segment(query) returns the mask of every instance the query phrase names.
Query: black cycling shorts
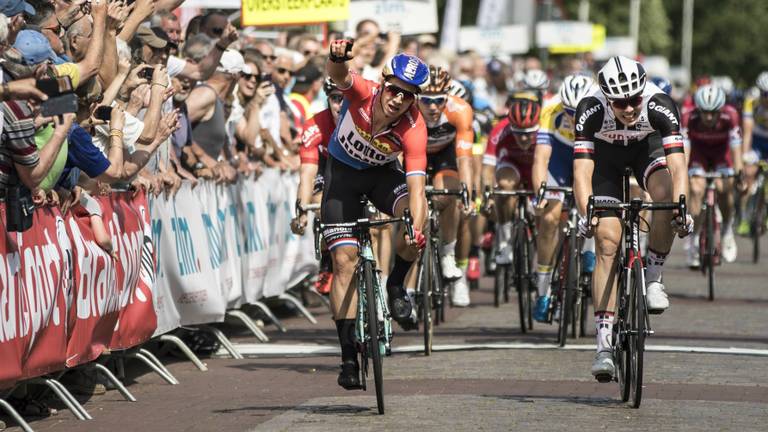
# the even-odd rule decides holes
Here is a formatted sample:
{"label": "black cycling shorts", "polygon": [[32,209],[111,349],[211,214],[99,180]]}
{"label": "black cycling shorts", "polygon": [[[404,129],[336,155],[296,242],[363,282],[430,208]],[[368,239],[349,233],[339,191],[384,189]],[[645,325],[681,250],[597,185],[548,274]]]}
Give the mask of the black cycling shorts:
{"label": "black cycling shorts", "polygon": [[[325,183],[323,193],[321,209],[321,222],[326,223],[332,223],[353,222],[360,218],[366,217],[365,206],[359,201],[364,194],[370,202],[380,211],[389,215],[393,215],[395,207],[400,200],[408,196],[405,173],[397,161],[383,166],[374,167],[363,170],[358,170],[328,156],[324,177]],[[324,229],[323,236],[330,250],[340,245],[350,246],[357,246],[357,240],[352,230],[344,228]]]}
{"label": "black cycling shorts", "polygon": [[595,167],[592,179],[593,194],[596,200],[623,201],[623,175],[625,167],[630,167],[636,180],[641,187],[645,190],[647,180],[653,172],[662,169],[666,169],[666,159],[660,135],[655,132],[640,141],[630,143],[627,147],[601,141],[596,141],[593,157]]}
{"label": "black cycling shorts", "polygon": [[313,190],[313,195],[317,194],[323,191],[324,187],[324,173],[327,159],[324,155],[320,155],[318,163],[318,170],[314,181]]}
{"label": "black cycling shorts", "polygon": [[429,154],[427,156],[427,173],[430,178],[434,178],[436,174],[446,171],[458,172],[457,158],[454,144],[445,146],[445,148],[435,153]]}

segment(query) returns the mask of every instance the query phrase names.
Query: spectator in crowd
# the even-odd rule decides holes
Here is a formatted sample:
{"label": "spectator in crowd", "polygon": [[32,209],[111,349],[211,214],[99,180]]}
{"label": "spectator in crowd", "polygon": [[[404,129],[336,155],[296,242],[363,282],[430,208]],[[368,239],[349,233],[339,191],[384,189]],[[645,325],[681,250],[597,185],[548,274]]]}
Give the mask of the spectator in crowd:
{"label": "spectator in crowd", "polygon": [[208,36],[213,39],[221,38],[228,26],[230,26],[227,15],[221,12],[211,12],[211,13],[204,15],[200,23],[200,32]]}
{"label": "spectator in crowd", "polygon": [[[161,10],[152,16],[151,27],[157,27],[162,29],[168,36],[171,43],[178,47],[182,41],[181,37],[182,33],[180,23],[177,17],[172,13],[165,10]],[[176,53],[172,54],[176,56]]]}
{"label": "spectator in crowd", "polygon": [[310,108],[311,103],[321,93],[323,82],[323,72],[312,63],[308,63],[300,69],[294,74],[294,83],[290,97],[291,102],[297,129],[301,132],[306,121],[310,119],[313,113]]}

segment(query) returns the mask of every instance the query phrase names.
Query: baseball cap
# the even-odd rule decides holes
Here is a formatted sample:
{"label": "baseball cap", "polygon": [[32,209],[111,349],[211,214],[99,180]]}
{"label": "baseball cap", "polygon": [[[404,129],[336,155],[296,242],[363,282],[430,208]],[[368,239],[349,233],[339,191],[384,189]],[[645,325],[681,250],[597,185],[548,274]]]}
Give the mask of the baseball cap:
{"label": "baseball cap", "polygon": [[12,17],[19,14],[23,12],[29,15],[36,15],[36,11],[30,4],[23,0],[0,0],[0,13],[8,17]]}
{"label": "baseball cap", "polygon": [[321,78],[322,78],[322,73],[314,64],[308,63],[294,73],[295,82],[298,84],[306,84],[311,83]]}
{"label": "baseball cap", "polygon": [[62,64],[67,62],[53,51],[47,38],[40,32],[32,30],[21,30],[17,36],[13,48],[17,50],[21,55],[22,63],[26,65],[36,65],[42,63],[47,60],[51,61],[55,64]]}
{"label": "baseball cap", "polygon": [[223,52],[218,66],[216,72],[235,74],[243,72],[245,66],[245,62],[243,57],[237,50],[228,49]]}
{"label": "baseball cap", "polygon": [[142,44],[148,45],[149,47],[158,49],[165,48],[168,44],[167,34],[165,39],[151,28],[144,26],[140,26],[135,36],[140,40]]}

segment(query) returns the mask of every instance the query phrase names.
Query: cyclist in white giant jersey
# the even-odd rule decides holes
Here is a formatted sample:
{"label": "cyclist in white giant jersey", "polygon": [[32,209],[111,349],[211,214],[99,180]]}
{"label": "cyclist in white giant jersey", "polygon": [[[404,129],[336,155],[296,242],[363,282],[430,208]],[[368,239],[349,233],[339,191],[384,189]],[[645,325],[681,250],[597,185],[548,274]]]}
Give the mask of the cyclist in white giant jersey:
{"label": "cyclist in white giant jersey", "polygon": [[[574,191],[580,214],[585,215],[589,196],[594,195],[597,201],[622,201],[622,176],[626,167],[630,167],[639,185],[649,193],[654,202],[668,202],[688,193],[688,178],[678,110],[671,98],[652,83],[648,83],[645,71],[641,64],[625,57],[618,56],[610,59],[598,73],[598,88],[579,102],[576,112],[574,159]],[[602,212],[596,227],[592,228],[590,223],[582,217],[578,228],[583,235],[596,235],[596,266],[593,275],[593,297],[597,335],[597,353],[591,373],[602,383],[614,377],[614,361],[612,357],[612,329],[616,298],[616,268],[622,230],[621,222],[616,212]],[[646,296],[649,313],[661,313],[670,305],[662,283],[662,266],[673,243],[675,230],[682,237],[693,231],[693,221],[689,214],[684,221],[674,216],[671,212],[656,212],[651,222],[646,274]]]}

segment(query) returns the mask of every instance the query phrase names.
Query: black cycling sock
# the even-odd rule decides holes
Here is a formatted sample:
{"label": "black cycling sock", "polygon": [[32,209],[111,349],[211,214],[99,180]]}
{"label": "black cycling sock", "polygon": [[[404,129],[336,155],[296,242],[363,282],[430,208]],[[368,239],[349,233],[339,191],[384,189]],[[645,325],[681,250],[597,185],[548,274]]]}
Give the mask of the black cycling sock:
{"label": "black cycling sock", "polygon": [[[387,289],[390,294],[396,297],[401,297],[405,290],[403,288],[405,278],[414,261],[408,261],[396,254],[394,265],[387,280]],[[398,291],[393,291],[397,289]]]}
{"label": "black cycling sock", "polygon": [[341,319],[335,321],[341,349],[342,362],[353,362],[357,360],[357,350],[355,346],[355,319]]}
{"label": "black cycling sock", "polygon": [[479,256],[479,253],[480,247],[476,245],[473,245],[470,247],[469,256],[475,258]]}

